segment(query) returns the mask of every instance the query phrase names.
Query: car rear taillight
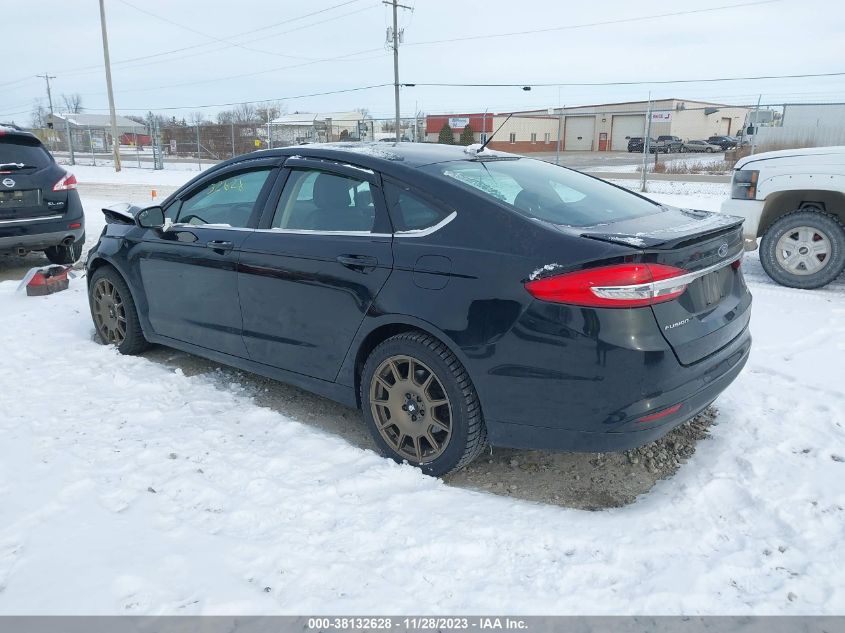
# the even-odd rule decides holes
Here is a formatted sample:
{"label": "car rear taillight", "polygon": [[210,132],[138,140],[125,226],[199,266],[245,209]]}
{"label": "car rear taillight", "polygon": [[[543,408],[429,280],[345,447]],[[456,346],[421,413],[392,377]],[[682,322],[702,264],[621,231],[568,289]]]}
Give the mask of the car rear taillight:
{"label": "car rear taillight", "polygon": [[530,281],[525,284],[526,289],[535,298],[546,301],[592,307],[625,308],[647,306],[672,300],[680,296],[686,290],[688,279],[683,279],[689,272],[679,268],[655,263],[631,263],[598,267]]}
{"label": "car rear taillight", "polygon": [[67,172],[53,187],[54,192],[71,190],[77,188],[77,181],[74,175]]}

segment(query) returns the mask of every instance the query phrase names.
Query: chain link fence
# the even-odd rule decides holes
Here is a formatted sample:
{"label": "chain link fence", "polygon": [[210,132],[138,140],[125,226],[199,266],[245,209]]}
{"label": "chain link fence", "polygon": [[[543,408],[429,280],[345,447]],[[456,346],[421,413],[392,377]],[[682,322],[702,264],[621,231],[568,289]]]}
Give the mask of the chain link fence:
{"label": "chain link fence", "polygon": [[[122,168],[173,169],[200,170],[232,157],[260,150],[312,143],[354,141],[391,141],[395,140],[394,119],[367,119],[356,120],[328,120],[309,123],[201,123],[197,125],[152,121],[146,125],[118,127],[117,142]],[[113,166],[114,139],[110,127],[80,127],[67,124],[60,127],[34,130],[59,162],[67,164]],[[424,124],[420,120],[415,128],[413,120],[404,120],[401,136],[403,141],[424,141]]]}

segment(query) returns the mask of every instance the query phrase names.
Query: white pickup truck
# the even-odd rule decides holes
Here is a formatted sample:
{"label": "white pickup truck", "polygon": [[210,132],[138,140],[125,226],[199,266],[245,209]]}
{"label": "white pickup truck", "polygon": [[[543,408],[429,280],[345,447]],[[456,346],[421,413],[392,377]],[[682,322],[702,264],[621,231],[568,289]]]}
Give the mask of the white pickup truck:
{"label": "white pickup truck", "polygon": [[746,250],[755,250],[760,237],[760,260],[767,274],[778,283],[786,286],[809,289],[824,286],[837,278],[845,267],[845,146],[838,146],[766,152],[746,157],[737,162],[732,178],[731,197],[722,204],[722,213],[744,217],[743,228]]}

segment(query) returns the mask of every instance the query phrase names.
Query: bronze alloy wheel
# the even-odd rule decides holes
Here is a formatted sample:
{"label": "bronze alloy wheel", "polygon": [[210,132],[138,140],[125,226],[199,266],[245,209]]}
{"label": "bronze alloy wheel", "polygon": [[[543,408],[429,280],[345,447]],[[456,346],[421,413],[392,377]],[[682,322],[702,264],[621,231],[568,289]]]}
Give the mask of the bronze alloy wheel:
{"label": "bronze alloy wheel", "polygon": [[92,310],[97,331],[99,335],[106,344],[120,345],[126,339],[126,327],[127,323],[125,307],[119,291],[113,283],[107,278],[101,278],[95,282],[92,294],[93,303]]}
{"label": "bronze alloy wheel", "polygon": [[410,461],[419,464],[433,461],[446,450],[452,435],[452,410],[448,395],[436,374],[426,365],[417,359],[404,355],[397,355],[386,358],[376,369],[370,384],[370,399],[371,411],[380,435],[397,454]]}

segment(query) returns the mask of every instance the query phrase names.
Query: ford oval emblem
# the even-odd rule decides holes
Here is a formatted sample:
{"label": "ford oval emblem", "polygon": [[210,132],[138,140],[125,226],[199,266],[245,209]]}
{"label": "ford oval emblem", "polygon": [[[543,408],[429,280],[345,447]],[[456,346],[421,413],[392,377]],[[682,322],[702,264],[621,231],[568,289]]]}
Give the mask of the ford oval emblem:
{"label": "ford oval emblem", "polygon": [[718,253],[719,257],[724,258],[728,253],[729,248],[727,243],[724,243],[720,245],[718,249]]}
{"label": "ford oval emblem", "polygon": [[13,179],[9,178],[5,178],[2,182],[3,185],[8,188],[14,187],[16,183]]}

